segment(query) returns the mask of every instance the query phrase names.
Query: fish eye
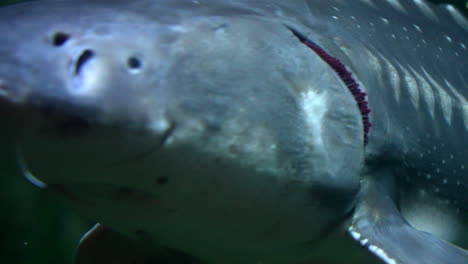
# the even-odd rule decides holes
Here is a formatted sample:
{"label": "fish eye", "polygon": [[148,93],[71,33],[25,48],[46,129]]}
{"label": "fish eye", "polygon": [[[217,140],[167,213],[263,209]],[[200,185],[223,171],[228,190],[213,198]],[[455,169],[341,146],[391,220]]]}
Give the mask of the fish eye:
{"label": "fish eye", "polygon": [[129,57],[127,61],[127,66],[130,70],[133,73],[139,73],[143,66],[143,63],[141,59],[133,56],[131,57]]}
{"label": "fish eye", "polygon": [[57,32],[53,35],[52,40],[52,42],[54,46],[59,47],[64,45],[70,39],[70,35],[66,33],[62,32]]}

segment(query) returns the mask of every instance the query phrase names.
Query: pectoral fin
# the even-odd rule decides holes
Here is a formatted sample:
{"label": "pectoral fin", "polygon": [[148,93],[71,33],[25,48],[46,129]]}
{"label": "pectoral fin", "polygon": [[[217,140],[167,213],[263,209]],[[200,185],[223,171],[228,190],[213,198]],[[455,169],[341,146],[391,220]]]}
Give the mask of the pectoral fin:
{"label": "pectoral fin", "polygon": [[468,251],[467,251],[440,239],[429,233],[420,231],[414,228],[403,218],[391,196],[390,190],[386,184],[371,178],[365,180],[362,184],[361,196],[354,215],[353,222],[349,230],[350,234],[364,246],[387,263],[392,264],[464,264],[468,263]]}
{"label": "pectoral fin", "polygon": [[79,244],[77,250],[74,264],[101,264],[105,263],[118,264],[164,264],[168,263],[175,264],[202,264],[203,262],[185,253],[161,246],[157,246],[142,230],[140,233],[140,239],[133,239],[103,226],[97,223],[93,228],[84,235]]}
{"label": "pectoral fin", "polygon": [[121,264],[151,264],[150,260],[146,252],[138,248],[132,240],[118,233],[108,229],[97,223],[93,228],[84,235],[79,244],[75,258],[75,264],[100,264],[104,263]]}

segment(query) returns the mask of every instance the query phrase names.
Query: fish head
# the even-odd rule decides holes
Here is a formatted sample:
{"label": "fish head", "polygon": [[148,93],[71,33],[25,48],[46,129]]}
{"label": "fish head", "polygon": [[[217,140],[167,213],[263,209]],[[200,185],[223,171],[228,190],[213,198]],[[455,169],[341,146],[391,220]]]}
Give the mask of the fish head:
{"label": "fish head", "polygon": [[[285,24],[238,6],[216,6],[209,8],[195,2],[173,1],[141,1],[121,6],[103,1],[64,1],[30,3],[3,8],[0,13],[0,34],[2,38],[0,49],[0,95],[3,115],[14,124],[18,156],[23,172],[36,183],[64,196],[86,214],[128,233],[133,232],[136,215],[141,226],[174,244],[179,233],[167,227],[175,225],[191,234],[198,232],[198,223],[211,223],[210,230],[218,230],[217,223],[225,223],[225,232],[238,232],[227,224],[252,226],[253,234],[262,231],[253,227],[277,218],[289,217],[285,223],[305,222],[292,231],[284,229],[284,236],[295,235],[310,239],[318,236],[330,222],[341,218],[351,207],[358,188],[364,148],[361,115],[353,97],[336,73],[318,56],[299,41]],[[277,202],[287,209],[277,211]],[[228,222],[217,221],[224,216]]]}
{"label": "fish head", "polygon": [[[151,134],[152,142],[160,142],[172,127],[162,116],[165,102],[160,91],[161,72],[156,69],[162,62],[155,64],[144,61],[142,57],[155,42],[144,44],[144,39],[128,37],[133,25],[146,22],[136,16],[134,21],[125,21],[125,17],[112,20],[112,14],[99,7],[77,7],[76,13],[68,6],[69,2],[51,4],[51,10],[41,3],[31,6],[27,3],[5,8],[2,13],[2,28],[4,44],[1,49],[2,59],[0,86],[6,115],[12,115],[11,121],[21,134],[17,139],[19,150],[26,159],[36,160],[35,164],[40,164],[39,174],[50,174],[52,183],[56,177],[69,180],[86,180],[83,175],[92,175],[92,169],[96,164],[116,161],[128,155],[131,156],[148,148],[148,141],[125,141],[129,132],[132,138],[144,138],[140,136],[150,127],[158,132]],[[78,177],[67,169],[63,171],[55,163],[60,163],[69,168],[84,168],[77,174],[83,174]],[[93,14],[100,16],[99,22],[92,21]],[[122,144],[115,153],[111,155],[113,147]],[[117,45],[114,38],[120,39]]]}

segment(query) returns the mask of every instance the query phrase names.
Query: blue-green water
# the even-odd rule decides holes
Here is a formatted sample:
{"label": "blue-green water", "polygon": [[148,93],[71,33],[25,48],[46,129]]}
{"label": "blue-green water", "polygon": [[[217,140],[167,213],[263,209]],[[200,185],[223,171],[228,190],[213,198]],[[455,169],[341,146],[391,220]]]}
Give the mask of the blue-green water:
{"label": "blue-green water", "polygon": [[[2,183],[0,187],[0,220],[1,234],[0,239],[1,243],[0,248],[2,263],[28,264],[53,263],[67,264],[72,262],[72,256],[75,245],[82,233],[86,231],[93,223],[89,220],[80,218],[69,209],[48,194],[36,188],[23,179],[18,169],[14,165],[16,164],[14,157],[0,156],[0,172]],[[437,3],[450,3],[467,10],[467,1],[463,0],[454,1],[440,0],[433,0]],[[0,5],[9,4],[20,1],[11,0],[0,0]],[[0,146],[6,146],[8,139],[4,138],[0,140]]]}

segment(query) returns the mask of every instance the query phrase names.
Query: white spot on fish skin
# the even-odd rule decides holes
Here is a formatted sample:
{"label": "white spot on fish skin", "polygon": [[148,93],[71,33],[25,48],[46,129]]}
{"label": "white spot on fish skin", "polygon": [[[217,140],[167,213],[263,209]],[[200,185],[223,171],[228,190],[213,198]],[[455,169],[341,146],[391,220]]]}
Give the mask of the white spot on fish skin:
{"label": "white spot on fish skin", "polygon": [[426,174],[426,179],[429,180],[433,177],[432,176],[431,174]]}
{"label": "white spot on fish skin", "polygon": [[415,24],[413,24],[413,26],[418,32],[423,33],[422,29],[417,25]]}
{"label": "white spot on fish skin", "polygon": [[388,3],[395,9],[400,12],[404,13],[408,14],[407,13],[406,9],[402,6],[399,0],[387,0]]}
{"label": "white spot on fish skin", "polygon": [[446,5],[446,8],[452,17],[457,23],[458,25],[467,31],[468,31],[468,21],[464,16],[464,15],[457,10],[453,5]]}
{"label": "white spot on fish skin", "polygon": [[383,17],[380,17],[381,21],[385,24],[388,25],[389,24],[389,20]]}
{"label": "white spot on fish skin", "polygon": [[447,179],[443,179],[443,184],[447,184],[448,182],[448,180]]}
{"label": "white spot on fish skin", "polygon": [[332,10],[333,9],[338,12],[340,12],[340,9],[338,7],[334,6],[332,6]]}
{"label": "white spot on fish skin", "polygon": [[332,16],[333,19],[338,20],[340,19],[336,16]]}
{"label": "white spot on fish skin", "polygon": [[453,42],[451,37],[450,37],[446,35],[444,36],[446,40],[450,43],[452,43]]}
{"label": "white spot on fish skin", "polygon": [[402,27],[403,31],[408,32],[408,29],[406,27]]}
{"label": "white spot on fish skin", "polygon": [[462,48],[462,49],[466,50],[466,45],[464,43],[460,43],[460,45]]}
{"label": "white spot on fish skin", "polygon": [[439,19],[435,13],[432,9],[432,8],[427,5],[426,1],[422,0],[413,0],[418,8],[420,9],[425,16],[432,20],[436,22],[439,22]]}
{"label": "white spot on fish skin", "polygon": [[391,37],[395,39],[396,39],[396,35],[395,34],[391,34]]}

